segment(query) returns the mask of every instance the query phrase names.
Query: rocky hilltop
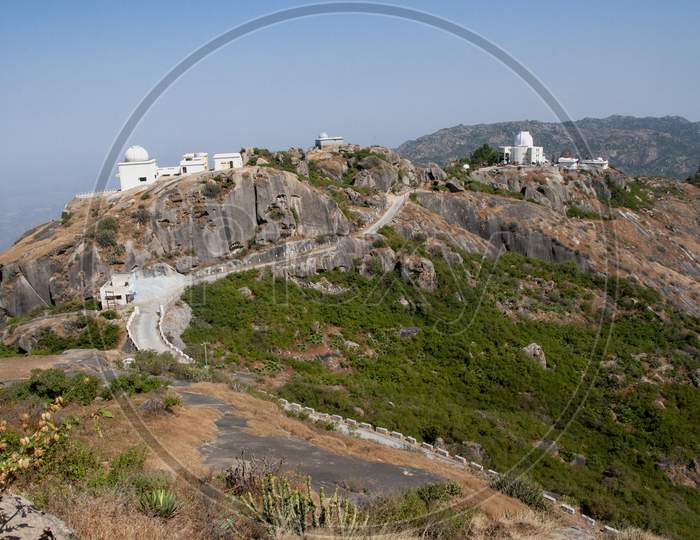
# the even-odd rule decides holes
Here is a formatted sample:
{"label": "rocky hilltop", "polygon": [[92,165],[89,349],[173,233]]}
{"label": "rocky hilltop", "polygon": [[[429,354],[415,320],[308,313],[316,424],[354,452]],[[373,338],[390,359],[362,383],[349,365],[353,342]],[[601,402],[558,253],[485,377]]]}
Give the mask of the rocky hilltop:
{"label": "rocky hilltop", "polygon": [[[697,167],[700,160],[700,122],[692,122],[677,116],[640,118],[615,115],[603,119],[587,118],[574,122],[589,145],[593,157],[602,156],[610,160],[611,164],[631,175],[660,175],[678,179],[686,179]],[[495,146],[511,144],[514,134],[527,129],[535,135],[537,145],[543,145],[547,156],[560,155],[565,152],[574,152],[571,135],[571,125],[556,123],[525,120],[490,124],[462,125],[446,128],[404,143],[397,148],[400,154],[417,162],[433,161],[445,165],[449,160],[465,157],[485,142]]]}
{"label": "rocky hilltop", "polygon": [[165,262],[184,274],[224,260],[241,257],[291,240],[345,241],[335,257],[287,264],[285,272],[302,275],[319,270],[367,266],[378,256],[383,267],[422,272],[420,261],[401,261],[399,255],[377,244],[365,229],[385,211],[394,192],[414,192],[393,219],[393,226],[407,239],[419,235],[429,239],[433,249],[444,251],[449,260],[450,244],[468,251],[494,255],[503,250],[551,261],[573,261],[581,267],[602,274],[630,277],[663,294],[679,309],[700,314],[700,244],[697,212],[700,190],[689,183],[679,183],[657,177],[630,178],[612,169],[602,176],[586,172],[563,172],[551,167],[534,168],[494,167],[468,173],[456,167],[420,166],[383,147],[362,148],[349,145],[337,150],[292,150],[274,153],[264,150],[248,151],[246,168],[192,175],[158,182],[149,188],[68,202],[61,220],[52,221],[28,232],[0,256],[0,307],[4,316],[16,316],[44,306],[63,303],[78,297],[94,297],[111,273]]}

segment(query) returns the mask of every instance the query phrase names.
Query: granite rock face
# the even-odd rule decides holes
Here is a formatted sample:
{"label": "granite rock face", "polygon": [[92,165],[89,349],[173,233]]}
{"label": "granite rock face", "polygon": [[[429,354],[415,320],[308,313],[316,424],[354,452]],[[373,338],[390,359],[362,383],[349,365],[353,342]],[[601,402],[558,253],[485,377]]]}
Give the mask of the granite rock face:
{"label": "granite rock face", "polygon": [[[55,221],[38,228],[0,256],[0,308],[5,315],[13,316],[80,296],[94,296],[112,272],[147,266],[158,260],[167,260],[181,272],[187,272],[201,265],[241,254],[249,250],[293,239],[349,235],[351,225],[332,198],[298,179],[295,174],[266,167],[247,167],[224,172],[207,173],[154,183],[146,191],[117,193],[96,201],[76,199],[68,203],[66,211],[73,216],[72,223],[56,232]],[[93,240],[95,223],[107,217],[115,219],[119,226],[114,248],[99,247]],[[133,216],[138,208],[144,218],[136,221]]]}
{"label": "granite rock face", "polygon": [[414,285],[421,289],[432,291],[437,287],[437,279],[433,264],[430,260],[419,256],[402,253],[399,257],[397,265],[401,276],[403,280]]}
{"label": "granite rock face", "polygon": [[0,499],[0,514],[4,523],[0,531],[3,538],[22,540],[52,539],[59,540],[67,540],[75,538],[75,533],[64,522],[53,515],[40,511],[27,499],[18,495],[10,494],[4,494]]}

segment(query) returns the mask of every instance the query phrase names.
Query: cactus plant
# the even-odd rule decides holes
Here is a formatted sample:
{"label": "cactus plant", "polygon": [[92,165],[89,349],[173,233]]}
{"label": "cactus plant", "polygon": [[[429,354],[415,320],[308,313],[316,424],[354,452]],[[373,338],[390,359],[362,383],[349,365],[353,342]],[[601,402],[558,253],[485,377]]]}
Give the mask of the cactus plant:
{"label": "cactus plant", "polygon": [[358,512],[355,506],[351,504],[349,500],[339,497],[337,489],[332,497],[327,498],[322,488],[319,493],[318,503],[313,499],[310,480],[307,476],[305,490],[299,490],[291,487],[287,479],[269,475],[264,480],[262,487],[262,495],[258,500],[249,492],[239,500],[261,521],[267,524],[275,531],[288,531],[303,535],[308,529],[323,528],[335,528],[345,532],[354,530],[357,525],[358,517]]}

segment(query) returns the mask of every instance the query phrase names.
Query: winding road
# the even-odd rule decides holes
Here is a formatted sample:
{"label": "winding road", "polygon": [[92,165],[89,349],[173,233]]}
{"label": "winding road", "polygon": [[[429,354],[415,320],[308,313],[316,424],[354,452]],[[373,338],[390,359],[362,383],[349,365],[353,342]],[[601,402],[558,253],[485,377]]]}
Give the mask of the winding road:
{"label": "winding road", "polygon": [[[283,262],[287,263],[333,252],[338,246],[338,240],[320,246],[314,240],[299,240],[271,248],[265,252],[253,254],[246,261],[234,260],[207,267],[188,275],[181,274],[173,270],[155,276],[137,272],[134,286],[135,294],[134,311],[127,325],[129,335],[138,350],[152,350],[158,352],[174,352],[183,363],[191,361],[184,354],[165,341],[160,329],[161,311],[180,298],[187,287],[201,283],[215,281],[233,273],[269,267]],[[376,233],[384,226],[390,223],[407,201],[411,192],[406,192],[400,195],[386,194],[388,204],[385,210],[377,220],[354,235],[360,237]],[[265,260],[265,255],[272,256],[272,260]]]}

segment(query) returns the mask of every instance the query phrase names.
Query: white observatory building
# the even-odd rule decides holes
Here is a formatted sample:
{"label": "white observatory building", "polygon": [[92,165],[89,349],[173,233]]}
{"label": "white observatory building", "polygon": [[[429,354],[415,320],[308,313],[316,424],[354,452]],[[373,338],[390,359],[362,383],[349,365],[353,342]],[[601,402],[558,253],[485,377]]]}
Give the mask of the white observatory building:
{"label": "white observatory building", "polygon": [[120,189],[124,191],[139,186],[148,185],[156,181],[158,170],[155,158],[151,159],[146,149],[137,145],[129,147],[126,151],[122,162],[118,163],[118,170],[117,175],[120,182]]}
{"label": "white observatory building", "polygon": [[528,131],[521,131],[516,136],[512,146],[504,146],[500,147],[500,161],[508,164],[529,165],[542,165],[546,160],[542,146],[534,146],[533,136]]}
{"label": "white observatory building", "polygon": [[344,144],[344,140],[342,136],[329,136],[326,132],[322,132],[315,140],[315,144],[316,148],[336,147],[340,146]]}
{"label": "white observatory building", "polygon": [[217,171],[223,170],[243,167],[243,160],[241,154],[238,152],[231,152],[229,153],[218,153],[213,155],[214,163],[214,170]]}

